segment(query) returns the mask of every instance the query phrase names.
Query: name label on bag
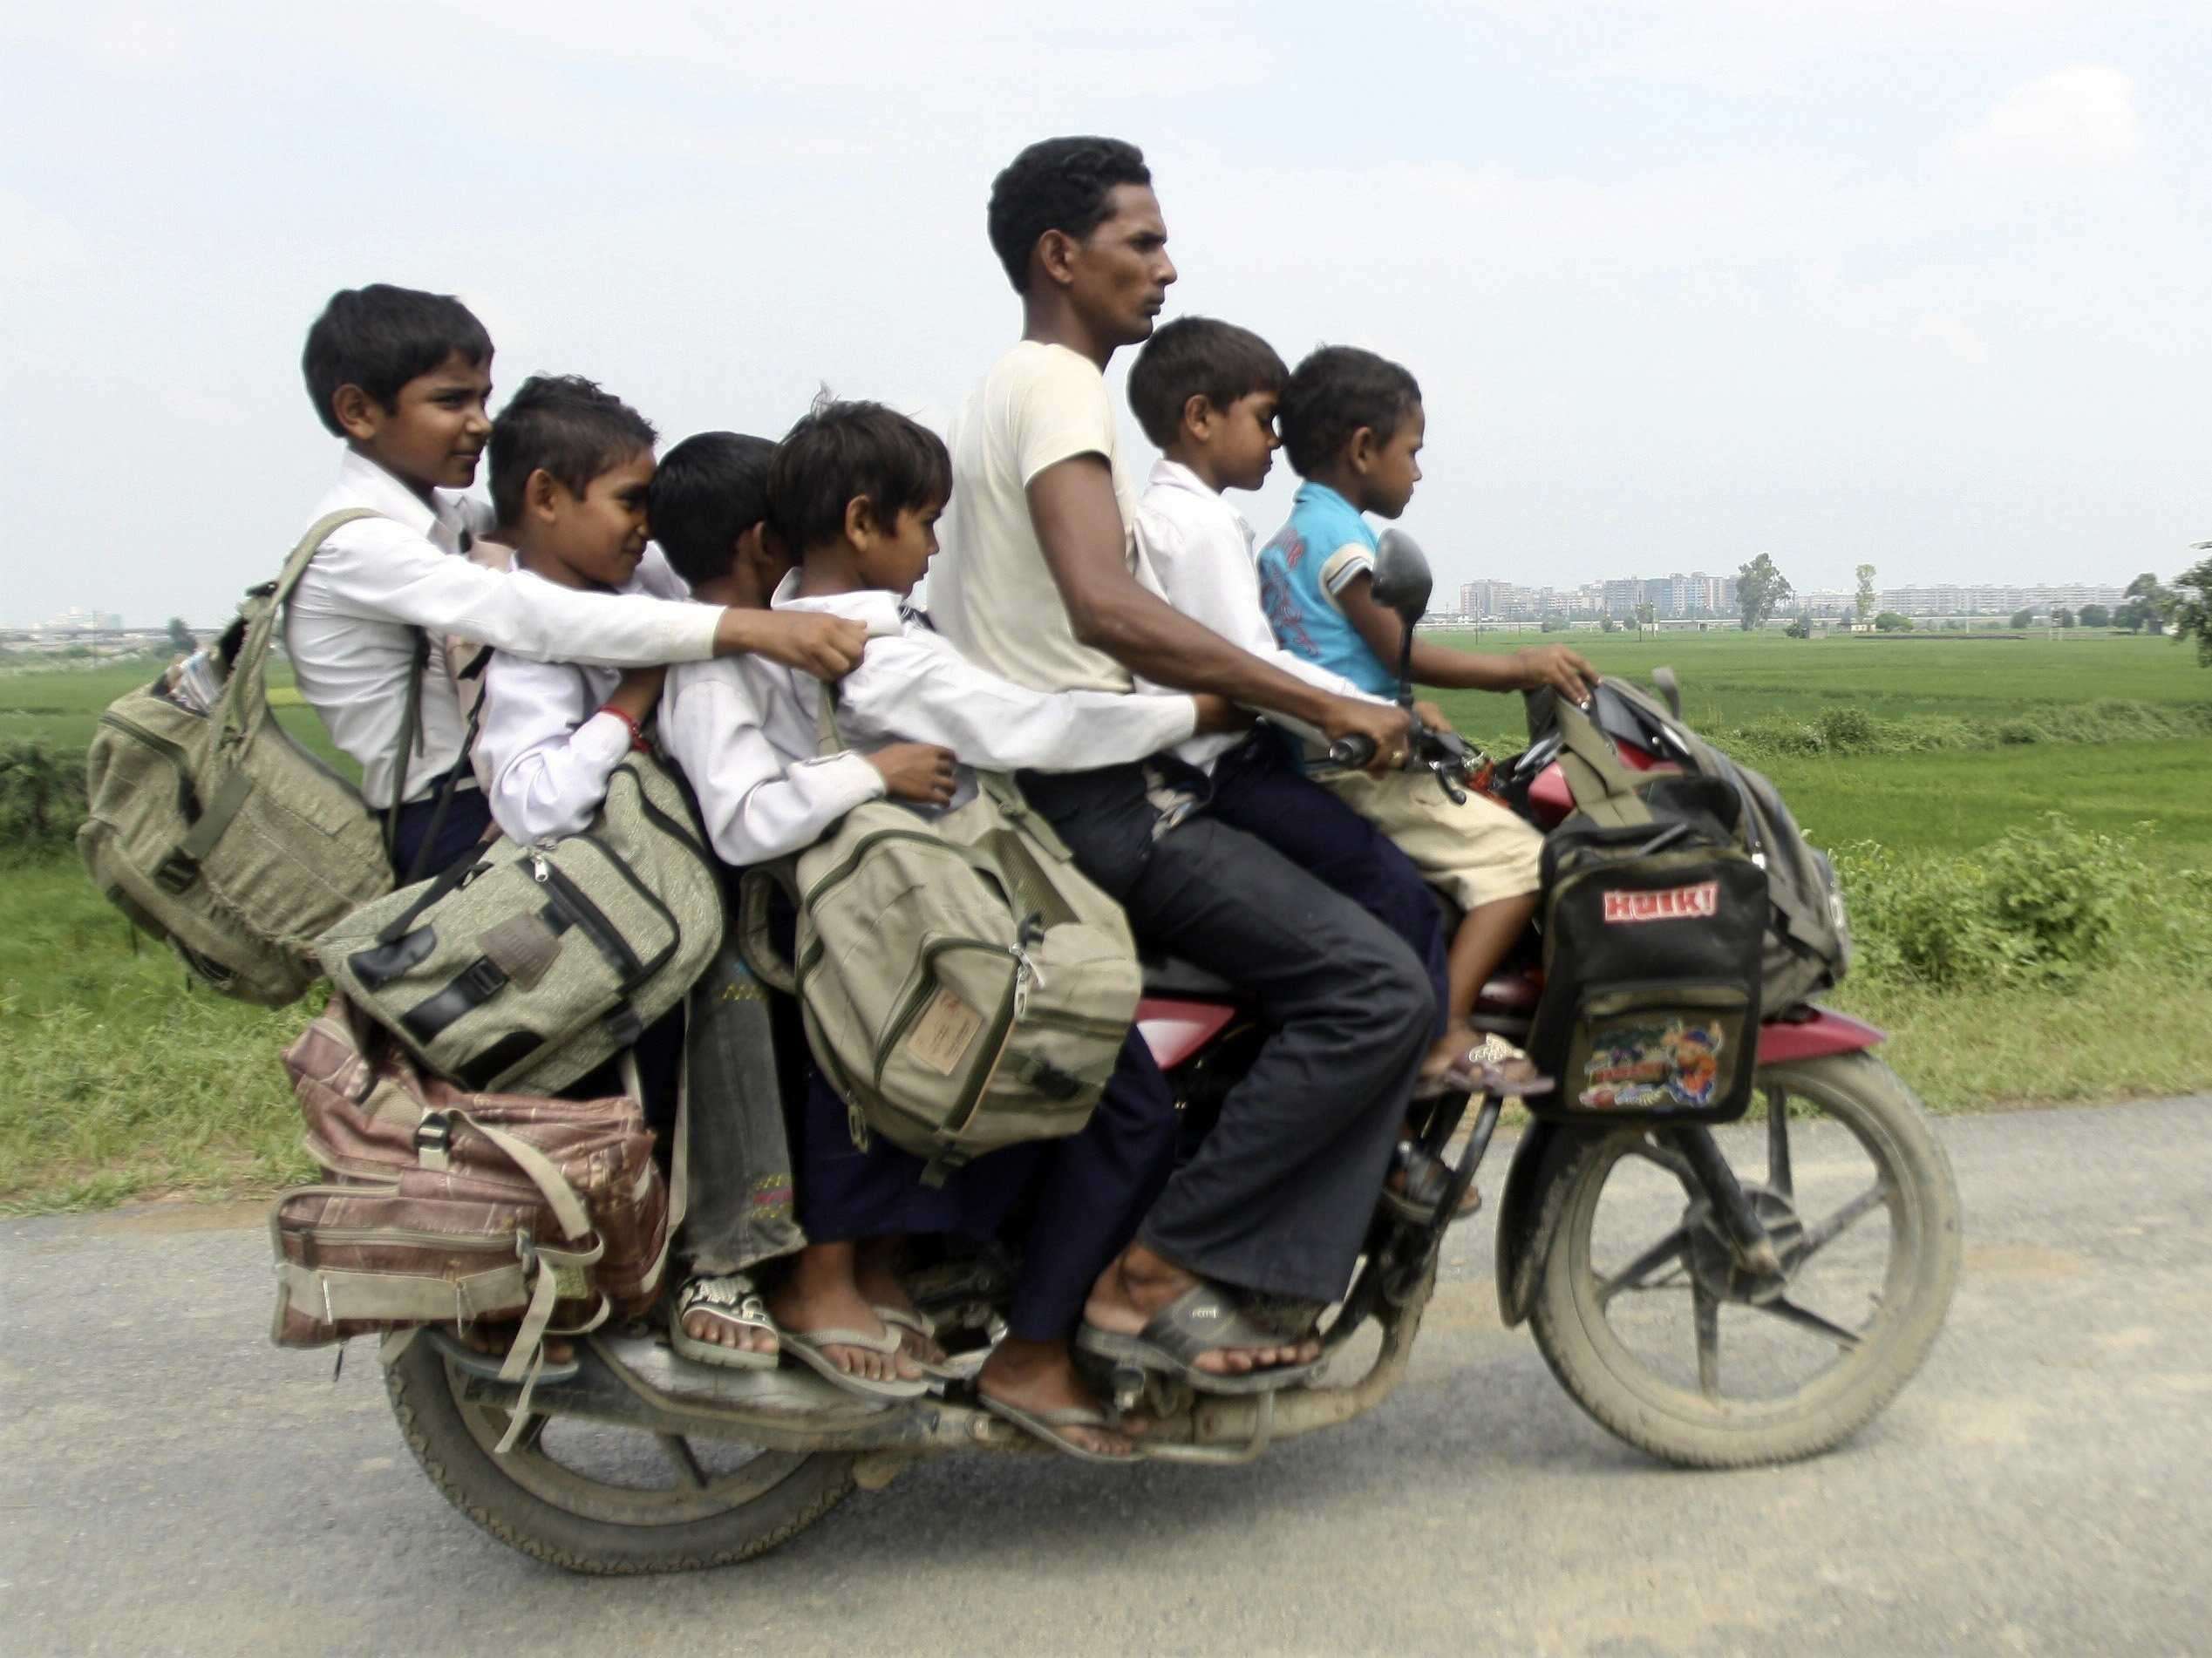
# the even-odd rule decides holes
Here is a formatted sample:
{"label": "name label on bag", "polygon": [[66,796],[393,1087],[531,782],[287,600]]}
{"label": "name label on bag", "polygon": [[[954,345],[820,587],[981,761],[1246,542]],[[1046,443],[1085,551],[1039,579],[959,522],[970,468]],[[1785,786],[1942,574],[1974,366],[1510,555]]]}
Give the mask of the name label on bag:
{"label": "name label on bag", "polygon": [[1719,885],[1716,880],[1667,889],[1633,891],[1607,891],[1603,895],[1603,921],[1609,925],[1630,924],[1668,920],[1708,918],[1717,914]]}
{"label": "name label on bag", "polygon": [[947,988],[940,988],[912,1027],[907,1047],[916,1062],[945,1076],[952,1076],[983,1023],[982,1016]]}

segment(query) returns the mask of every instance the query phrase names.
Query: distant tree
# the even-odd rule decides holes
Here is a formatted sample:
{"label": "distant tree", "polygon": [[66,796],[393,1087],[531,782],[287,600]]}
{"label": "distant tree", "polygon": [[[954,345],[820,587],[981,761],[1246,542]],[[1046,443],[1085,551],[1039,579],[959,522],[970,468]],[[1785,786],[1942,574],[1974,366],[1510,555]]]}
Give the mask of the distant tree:
{"label": "distant tree", "polygon": [[1569,625],[1568,622],[1562,617],[1556,615],[1546,615],[1540,623],[1540,632],[1547,634],[1565,630]]}
{"label": "distant tree", "polygon": [[2052,626],[2062,629],[2071,629],[2076,626],[2076,616],[2072,609],[2062,606],[2054,610],[2052,616]]}
{"label": "distant tree", "polygon": [[2024,608],[2012,614],[2009,625],[2017,629],[2029,628],[2032,623],[2034,613],[2032,608]]}
{"label": "distant tree", "polygon": [[2094,603],[2083,606],[2079,614],[2079,622],[2082,627],[2100,629],[2109,627],[2112,623],[2112,614],[2107,607]]}
{"label": "distant tree", "polygon": [[1875,581],[1876,573],[1875,567],[1869,563],[1861,563],[1855,567],[1856,584],[1855,604],[1857,621],[1863,625],[1875,610],[1877,600]]}
{"label": "distant tree", "polygon": [[1616,620],[1609,616],[1603,619],[1601,630],[1608,635],[1620,630],[1620,625]]}
{"label": "distant tree", "polygon": [[1654,604],[1647,601],[1636,606],[1634,613],[1639,638],[1646,627],[1656,629],[1656,615]]}
{"label": "distant tree", "polygon": [[180,618],[171,617],[167,629],[170,648],[180,653],[189,654],[197,649],[197,641],[189,627]]}
{"label": "distant tree", "polygon": [[1739,567],[1738,598],[1743,631],[1757,630],[1786,601],[1793,597],[1793,589],[1786,577],[1775,567],[1770,554],[1763,554]]}
{"label": "distant tree", "polygon": [[2134,578],[2125,590],[2126,598],[2133,603],[2122,608],[2131,613],[2130,631],[2147,630],[2154,635],[2162,634],[2175,595],[2161,584],[2154,573],[2145,572]]}
{"label": "distant tree", "polygon": [[[2176,578],[2173,590],[2167,595],[2167,618],[2172,621],[2177,640],[2194,639],[2200,664],[2212,667],[2212,558],[2207,558]],[[2212,551],[2212,542],[2196,544],[2196,551]]]}
{"label": "distant tree", "polygon": [[1884,611],[1875,616],[1874,625],[1877,630],[1885,633],[1908,631],[1912,630],[1915,625],[1911,618],[1893,611]]}

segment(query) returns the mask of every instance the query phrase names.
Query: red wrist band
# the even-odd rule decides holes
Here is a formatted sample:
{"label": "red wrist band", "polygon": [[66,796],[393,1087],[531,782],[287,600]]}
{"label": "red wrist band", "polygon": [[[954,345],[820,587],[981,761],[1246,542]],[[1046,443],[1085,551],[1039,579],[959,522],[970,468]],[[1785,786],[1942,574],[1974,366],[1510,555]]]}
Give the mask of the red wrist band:
{"label": "red wrist band", "polygon": [[616,717],[629,730],[631,748],[636,751],[645,752],[650,751],[650,745],[644,735],[641,724],[623,710],[611,703],[604,703],[596,711]]}

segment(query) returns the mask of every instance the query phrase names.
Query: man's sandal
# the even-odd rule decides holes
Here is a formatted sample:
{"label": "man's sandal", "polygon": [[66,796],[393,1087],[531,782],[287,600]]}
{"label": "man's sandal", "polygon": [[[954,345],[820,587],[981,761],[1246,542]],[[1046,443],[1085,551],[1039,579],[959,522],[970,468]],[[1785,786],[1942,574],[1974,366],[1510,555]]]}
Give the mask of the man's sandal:
{"label": "man's sandal", "polygon": [[748,1274],[696,1274],[686,1281],[671,1303],[670,1313],[670,1346],[679,1356],[697,1362],[734,1369],[772,1369],[779,1363],[779,1349],[763,1351],[727,1345],[693,1335],[685,1328],[686,1317],[703,1311],[714,1323],[729,1329],[763,1332],[776,1339],[779,1349],[784,1340]]}
{"label": "man's sandal", "polygon": [[1317,1372],[1324,1361],[1273,1365],[1242,1374],[1217,1374],[1197,1368],[1195,1360],[1208,1352],[1285,1346],[1283,1336],[1244,1317],[1229,1290],[1202,1281],[1155,1313],[1137,1335],[1109,1331],[1085,1322],[1076,1335],[1076,1347],[1116,1364],[1158,1371],[1177,1377],[1195,1390],[1216,1394],[1247,1395],[1276,1390],[1307,1381]]}

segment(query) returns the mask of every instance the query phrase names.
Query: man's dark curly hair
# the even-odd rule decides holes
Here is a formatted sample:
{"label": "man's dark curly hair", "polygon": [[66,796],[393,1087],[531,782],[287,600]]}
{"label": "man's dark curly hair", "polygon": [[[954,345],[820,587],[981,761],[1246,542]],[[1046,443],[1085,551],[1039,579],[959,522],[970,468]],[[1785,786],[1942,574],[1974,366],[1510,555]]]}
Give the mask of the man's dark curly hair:
{"label": "man's dark curly hair", "polygon": [[1308,477],[1342,452],[1360,427],[1371,428],[1379,442],[1388,442],[1422,400],[1419,384],[1408,370],[1374,353],[1351,347],[1325,346],[1314,350],[1297,366],[1283,392],[1276,412],[1280,433],[1293,469]]}
{"label": "man's dark curly hair", "polygon": [[1281,392],[1290,371],[1270,345],[1252,331],[1211,317],[1181,317],[1158,328],[1139,354],[1128,377],[1127,395],[1132,408],[1149,440],[1164,450],[1181,431],[1185,406],[1193,396],[1203,396],[1218,410],[1226,411],[1236,400],[1257,392]]}
{"label": "man's dark curly hair", "polygon": [[1139,147],[1121,140],[1090,135],[1045,139],[1025,147],[994,180],[988,211],[989,240],[1018,294],[1028,291],[1030,258],[1043,234],[1057,229],[1079,240],[1088,236],[1107,216],[1106,196],[1118,185],[1149,186],[1152,178]]}

